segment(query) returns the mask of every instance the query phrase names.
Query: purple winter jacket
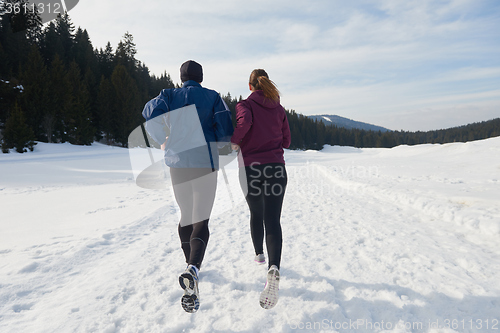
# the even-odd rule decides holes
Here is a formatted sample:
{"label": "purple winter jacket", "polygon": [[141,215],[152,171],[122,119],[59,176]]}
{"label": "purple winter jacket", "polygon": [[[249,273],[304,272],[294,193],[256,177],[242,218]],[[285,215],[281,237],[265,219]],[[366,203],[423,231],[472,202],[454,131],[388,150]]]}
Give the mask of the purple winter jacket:
{"label": "purple winter jacket", "polygon": [[[288,148],[291,142],[291,138],[289,126],[285,111],[279,101],[274,101],[266,99],[262,91],[258,90],[251,93],[247,99],[240,102],[236,105],[236,112],[237,124],[230,142],[240,145],[240,152],[244,162],[244,166],[249,166],[253,163],[263,164],[274,163],[285,163],[284,158],[284,152],[283,148]],[[240,158],[240,167],[243,166]]]}

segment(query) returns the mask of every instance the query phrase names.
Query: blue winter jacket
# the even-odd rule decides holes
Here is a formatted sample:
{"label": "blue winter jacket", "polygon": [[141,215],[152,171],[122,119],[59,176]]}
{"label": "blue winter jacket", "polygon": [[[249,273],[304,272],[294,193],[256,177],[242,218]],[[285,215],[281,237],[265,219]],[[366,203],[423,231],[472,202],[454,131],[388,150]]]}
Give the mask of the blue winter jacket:
{"label": "blue winter jacket", "polygon": [[[217,92],[203,87],[194,80],[185,81],[181,88],[169,89],[162,90],[158,96],[147,103],[144,108],[142,114],[146,121],[146,129],[155,141],[160,144],[164,143],[167,135],[165,153],[165,161],[168,166],[176,168],[211,168],[215,170],[219,168],[218,157],[218,149],[229,143],[233,132],[231,113],[225,103]],[[196,144],[195,149],[192,144],[187,148],[182,146],[182,142],[192,141],[195,136],[204,138],[204,142]],[[195,110],[181,107],[195,105],[198,117],[194,114],[185,112]]]}

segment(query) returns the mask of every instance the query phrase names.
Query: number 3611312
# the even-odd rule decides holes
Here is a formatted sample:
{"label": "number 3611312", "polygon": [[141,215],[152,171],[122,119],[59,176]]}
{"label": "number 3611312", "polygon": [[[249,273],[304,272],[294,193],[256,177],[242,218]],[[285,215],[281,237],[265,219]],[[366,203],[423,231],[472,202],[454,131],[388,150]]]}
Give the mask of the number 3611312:
{"label": "number 3611312", "polygon": [[4,4],[4,12],[8,14],[32,13],[47,14],[57,14],[62,13],[62,7],[60,1],[55,3],[37,3],[39,4],[31,3],[22,3],[24,4],[16,3],[8,3]]}

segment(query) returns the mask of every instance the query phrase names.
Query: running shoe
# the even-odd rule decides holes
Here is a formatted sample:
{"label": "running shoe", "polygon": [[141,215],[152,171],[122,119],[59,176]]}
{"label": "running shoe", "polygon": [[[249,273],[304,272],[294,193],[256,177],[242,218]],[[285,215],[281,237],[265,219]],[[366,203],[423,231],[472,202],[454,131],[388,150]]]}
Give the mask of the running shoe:
{"label": "running shoe", "polygon": [[265,255],[263,254],[258,254],[257,256],[256,254],[254,261],[258,263],[259,264],[265,264],[266,260],[265,259]]}
{"label": "running shoe", "polygon": [[280,275],[279,270],[276,265],[272,265],[268,271],[267,276],[267,281],[264,290],[260,296],[260,304],[262,308],[267,309],[271,309],[277,304],[279,296],[278,293],[279,289],[279,285]]}
{"label": "running shoe", "polygon": [[180,285],[184,290],[184,294],[181,299],[181,304],[183,308],[186,312],[193,313],[198,310],[200,305],[198,283],[198,276],[193,266],[189,265],[186,269],[184,273],[179,276],[179,281]]}

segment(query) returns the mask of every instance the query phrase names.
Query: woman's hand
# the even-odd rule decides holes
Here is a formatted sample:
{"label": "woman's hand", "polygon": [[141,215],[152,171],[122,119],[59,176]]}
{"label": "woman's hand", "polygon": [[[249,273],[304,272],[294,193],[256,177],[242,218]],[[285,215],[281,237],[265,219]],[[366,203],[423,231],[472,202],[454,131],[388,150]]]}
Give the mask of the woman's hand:
{"label": "woman's hand", "polygon": [[236,151],[240,149],[240,146],[236,144],[232,143],[231,142],[231,147],[233,151]]}

